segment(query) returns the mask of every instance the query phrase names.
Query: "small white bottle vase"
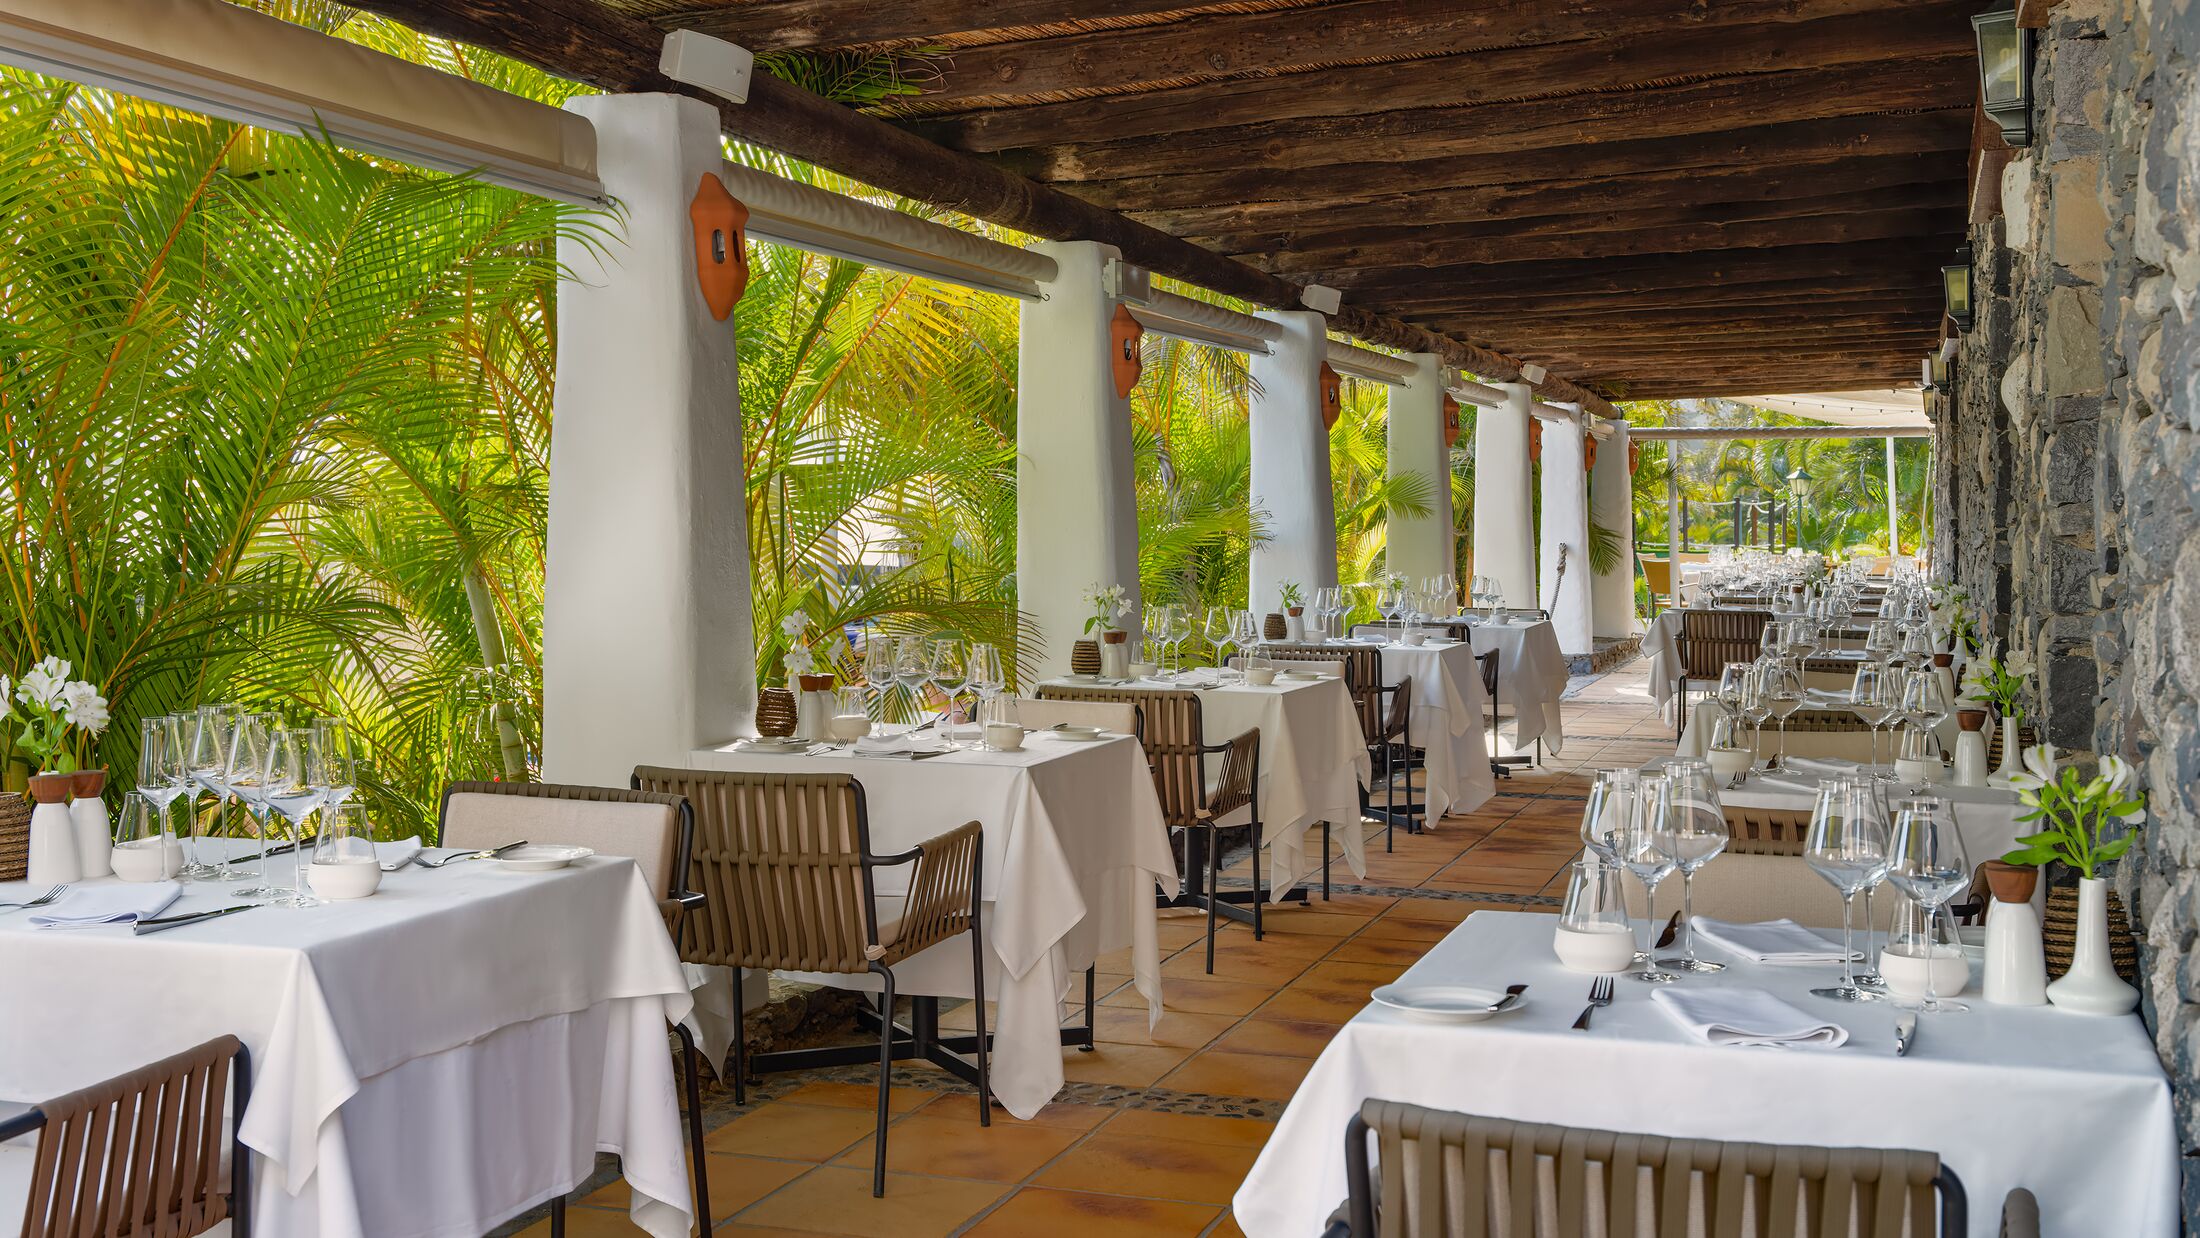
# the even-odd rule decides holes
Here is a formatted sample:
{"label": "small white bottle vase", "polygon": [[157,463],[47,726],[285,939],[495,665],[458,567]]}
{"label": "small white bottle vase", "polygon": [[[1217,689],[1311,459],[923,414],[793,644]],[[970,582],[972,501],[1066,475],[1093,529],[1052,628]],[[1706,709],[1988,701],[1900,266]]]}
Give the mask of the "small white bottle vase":
{"label": "small white bottle vase", "polygon": [[2037,883],[2038,869],[1996,860],[1984,863],[1992,894],[1986,914],[1987,941],[1983,972],[1983,996],[1989,1003],[2017,1006],[2040,1006],[2047,1002],[2045,964],[2041,924],[2031,901]]}
{"label": "small white bottle vase", "polygon": [[1128,632],[1118,629],[1110,629],[1102,634],[1100,650],[1102,664],[1100,674],[1103,679],[1120,680],[1129,678],[1129,655]]}
{"label": "small white bottle vase", "polygon": [[1987,751],[1983,727],[1987,717],[1983,710],[1963,709],[1958,714],[1960,731],[1954,747],[1954,785],[1968,787],[1984,787],[1987,779]]}
{"label": "small white bottle vase", "polygon": [[2005,789],[2011,787],[2013,776],[2023,773],[2020,729],[2015,719],[2001,716],[1994,723],[2001,728],[2003,745],[2001,764],[1988,778],[1987,785]]}
{"label": "small white bottle vase", "polygon": [[73,824],[67,804],[69,776],[40,774],[31,778],[28,792],[36,804],[31,814],[27,879],[37,889],[79,881],[83,878]]}
{"label": "small white bottle vase", "polygon": [[2046,996],[2056,1007],[2078,1013],[2111,1016],[2128,1014],[2138,1006],[2139,991],[2123,981],[2114,968],[2107,937],[2106,880],[2099,878],[2081,878],[2076,943],[2071,967],[2065,975],[2047,986]]}
{"label": "small white bottle vase", "polygon": [[113,842],[110,816],[102,796],[105,774],[103,770],[79,771],[72,776],[72,799],[68,807],[79,860],[80,880],[112,875],[111,855]]}

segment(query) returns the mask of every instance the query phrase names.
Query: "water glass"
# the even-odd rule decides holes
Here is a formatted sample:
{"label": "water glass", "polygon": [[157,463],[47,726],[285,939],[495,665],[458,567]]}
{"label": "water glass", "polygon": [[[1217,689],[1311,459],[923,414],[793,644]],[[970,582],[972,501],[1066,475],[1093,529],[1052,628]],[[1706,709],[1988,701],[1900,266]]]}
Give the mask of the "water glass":
{"label": "water glass", "polygon": [[1634,979],[1648,983],[1670,983],[1678,978],[1676,974],[1661,970],[1654,956],[1656,920],[1655,897],[1656,887],[1677,868],[1674,857],[1662,849],[1655,826],[1659,816],[1661,802],[1670,791],[1665,776],[1648,776],[1641,780],[1641,806],[1631,814],[1616,847],[1618,859],[1644,885],[1646,920],[1644,934],[1643,969],[1629,974]]}
{"label": "water glass", "polygon": [[1672,860],[1683,876],[1683,951],[1676,957],[1657,960],[1661,964],[1679,971],[1703,973],[1723,971],[1726,964],[1699,959],[1694,950],[1692,899],[1692,876],[1725,848],[1731,838],[1710,765],[1702,760],[1684,759],[1666,764],[1663,793],[1649,805],[1654,815],[1652,829],[1657,849]]}
{"label": "water glass", "polygon": [[1878,881],[1889,869],[1887,826],[1871,780],[1850,776],[1821,781],[1816,792],[1804,854],[1805,862],[1843,896],[1843,972],[1840,986],[1810,990],[1814,995],[1834,1000],[1855,1002],[1876,1000],[1877,995],[1858,987],[1854,965],[1854,931],[1852,910],[1856,895]]}
{"label": "water glass", "polygon": [[[1936,912],[1969,888],[1974,877],[1955,821],[1945,800],[1930,795],[1904,799],[1896,806],[1886,879],[1905,895],[1928,911]],[[1929,1012],[1959,1012],[1969,1009],[1964,1004],[1940,999],[1928,966],[1926,994],[1918,1009]]]}

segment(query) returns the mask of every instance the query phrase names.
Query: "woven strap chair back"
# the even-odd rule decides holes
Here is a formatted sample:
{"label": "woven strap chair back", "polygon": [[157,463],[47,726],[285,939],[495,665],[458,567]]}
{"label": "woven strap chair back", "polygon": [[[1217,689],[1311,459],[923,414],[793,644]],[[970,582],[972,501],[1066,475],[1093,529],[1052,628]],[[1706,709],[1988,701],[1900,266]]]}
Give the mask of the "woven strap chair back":
{"label": "woven strap chair back", "polygon": [[1652,1238],[1924,1238],[1936,1232],[1937,1155],[1897,1149],[1825,1148],[1675,1138],[1506,1121],[1433,1110],[1399,1102],[1369,1100],[1360,1115],[1377,1142],[1380,1179],[1376,1231],[1384,1238],[1501,1238],[1526,1234]]}
{"label": "woven strap chair back", "polygon": [[1500,677],[1501,651],[1496,648],[1476,656],[1486,697],[1494,703],[1497,699]]}
{"label": "woven strap chair back", "polygon": [[1400,681],[1390,689],[1389,704],[1383,716],[1377,742],[1387,742],[1401,739],[1406,735],[1412,702],[1413,679],[1410,675],[1401,677]]}
{"label": "woven strap chair back", "polygon": [[1731,835],[1724,852],[1731,854],[1802,856],[1810,822],[1810,814],[1805,811],[1727,806],[1723,812]]}
{"label": "woven strap chair back", "polygon": [[1682,612],[1682,625],[1678,643],[1683,675],[1690,679],[1717,682],[1727,662],[1751,662],[1759,656],[1763,629],[1772,617],[1767,610],[1687,610]]}
{"label": "woven strap chair back", "polygon": [[1135,704],[1143,718],[1144,732],[1141,737],[1167,826],[1175,829],[1201,825],[1208,817],[1205,793],[1203,711],[1198,694],[1188,690],[1098,687],[1052,683],[1039,686],[1038,695],[1041,700],[1098,701]]}
{"label": "woven strap chair back", "polygon": [[[1807,708],[1798,710],[1787,719],[1786,730],[1792,733],[1862,733],[1872,729],[1863,720],[1851,711],[1843,709],[1820,709]],[[1777,726],[1776,722],[1770,722],[1767,726]]]}
{"label": "woven strap chair back", "polygon": [[873,940],[862,860],[868,849],[868,824],[858,784],[846,775],[784,775],[647,767],[634,774],[643,789],[685,796],[693,806],[696,820],[689,885],[708,899],[702,914],[691,917],[684,960],[696,964],[839,973],[868,971]]}
{"label": "woven strap chair back", "polygon": [[228,1178],[222,1166],[228,1136],[224,1113],[238,1038],[222,1036],[179,1054],[38,1105],[47,1120],[34,1151],[23,1231],[24,1238],[101,1238],[123,1235],[185,1238],[206,1232],[229,1217]]}
{"label": "woven strap chair back", "polygon": [[1271,644],[1263,652],[1277,660],[1296,661],[1344,662],[1346,685],[1352,695],[1366,741],[1372,745],[1381,740],[1384,722],[1381,691],[1384,686],[1381,649],[1369,646],[1338,646],[1287,644]]}

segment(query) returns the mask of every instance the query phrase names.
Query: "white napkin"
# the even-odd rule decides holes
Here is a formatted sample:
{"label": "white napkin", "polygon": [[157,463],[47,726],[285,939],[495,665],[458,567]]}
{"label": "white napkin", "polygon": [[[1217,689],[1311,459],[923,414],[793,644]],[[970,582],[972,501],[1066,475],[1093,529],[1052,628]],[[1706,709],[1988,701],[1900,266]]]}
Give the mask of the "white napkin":
{"label": "white napkin", "polygon": [[1694,927],[1706,940],[1751,961],[1768,964],[1796,964],[1837,963],[1841,961],[1841,951],[1837,944],[1790,919],[1761,922],[1730,922],[1699,916],[1694,919]]}
{"label": "white napkin", "polygon": [[1758,772],[1749,776],[1745,783],[1745,789],[1780,790],[1812,795],[1816,793],[1819,779],[1812,775],[1803,773],[1787,774]]}
{"label": "white napkin", "polygon": [[866,736],[857,740],[854,749],[858,754],[869,756],[887,756],[912,755],[921,752],[937,751],[941,747],[938,743],[909,732],[903,732],[892,735],[876,736]]}
{"label": "white napkin", "polygon": [[1694,1038],[1711,1045],[1736,1045],[1828,1050],[1844,1044],[1849,1035],[1843,1026],[1819,1019],[1771,994],[1752,989],[1692,988],[1679,991],[1663,987],[1651,995],[1652,1001]]}
{"label": "white napkin", "polygon": [[1856,772],[1861,766],[1857,761],[1835,758],[1807,758],[1790,756],[1785,761],[1796,773],[1829,777]]}
{"label": "white napkin", "polygon": [[377,842],[373,844],[376,860],[383,865],[397,864],[407,862],[421,851],[423,846],[420,836],[416,835],[406,839],[387,842]]}
{"label": "white napkin", "polygon": [[126,923],[156,917],[180,896],[181,884],[175,881],[145,883],[90,884],[71,887],[60,899],[30,917],[29,921],[35,928],[77,928],[112,923]]}

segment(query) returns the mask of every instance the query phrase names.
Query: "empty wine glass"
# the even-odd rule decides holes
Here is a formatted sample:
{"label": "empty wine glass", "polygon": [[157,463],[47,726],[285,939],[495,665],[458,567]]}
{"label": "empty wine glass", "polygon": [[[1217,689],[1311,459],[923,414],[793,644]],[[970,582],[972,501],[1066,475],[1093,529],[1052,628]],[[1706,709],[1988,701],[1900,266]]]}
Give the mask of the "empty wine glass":
{"label": "empty wine glass", "polygon": [[1673,973],[1661,970],[1654,956],[1655,894],[1657,886],[1677,868],[1674,857],[1662,849],[1655,825],[1659,817],[1661,801],[1669,794],[1669,784],[1664,776],[1651,776],[1641,780],[1641,805],[1629,818],[1617,845],[1618,859],[1642,884],[1646,891],[1643,969],[1629,974],[1634,979],[1648,983],[1669,983],[1679,978]]}
{"label": "empty wine glass", "polygon": [[1205,611],[1202,633],[1213,654],[1213,665],[1219,668],[1227,666],[1223,650],[1230,641],[1232,629],[1232,621],[1229,607],[1209,606]]}
{"label": "empty wine glass", "polygon": [[924,637],[913,635],[905,635],[897,639],[895,661],[895,680],[903,690],[912,711],[922,710],[924,706],[924,688],[929,679],[931,652]]}
{"label": "empty wine glass", "polygon": [[289,824],[293,843],[293,887],[275,891],[269,898],[270,905],[281,907],[315,907],[320,901],[303,889],[308,852],[304,822],[325,801],[325,791],[316,785],[316,766],[322,764],[311,728],[278,728],[268,737],[265,760],[260,771],[258,791],[262,814],[279,815]]}
{"label": "empty wine glass", "polygon": [[186,810],[191,819],[185,837],[203,839],[206,845],[192,842],[183,875],[209,881],[235,881],[247,875],[228,864],[226,840],[216,843],[211,822],[202,834],[195,805],[201,792],[214,796],[215,818],[221,818],[228,793],[226,782],[228,757],[235,720],[233,707],[225,704],[207,704],[184,718],[184,725],[188,728]]}
{"label": "empty wine glass", "polygon": [[1859,719],[1866,722],[1871,736],[1871,764],[1878,765],[1880,729],[1892,712],[1893,704],[1890,691],[1894,673],[1886,666],[1867,660],[1859,663],[1853,677],[1850,694],[1851,708]]}
{"label": "empty wine glass", "polygon": [[887,689],[895,682],[897,666],[894,642],[889,638],[872,633],[866,637],[862,676],[872,698],[872,709],[868,712],[883,720],[886,715],[884,696]]}
{"label": "empty wine glass", "polygon": [[1249,610],[1240,609],[1232,612],[1232,642],[1245,656],[1243,665],[1251,666],[1262,642],[1262,636],[1259,619]]}
{"label": "empty wine glass", "polygon": [[273,714],[238,714],[231,731],[230,747],[224,774],[224,789],[243,806],[259,842],[252,877],[255,884],[237,892],[238,897],[279,900],[287,891],[267,876],[269,808],[265,790],[266,764],[277,725]]}
{"label": "empty wine glass", "polygon": [[1752,728],[1751,743],[1751,769],[1755,768],[1760,757],[1762,724],[1772,716],[1772,704],[1767,692],[1766,670],[1774,663],[1760,661],[1750,664],[1740,715]]}
{"label": "empty wine glass", "polygon": [[1395,579],[1386,575],[1377,584],[1375,605],[1390,627],[1396,626],[1404,604],[1401,587]]}
{"label": "empty wine glass", "polygon": [[1805,842],[1804,861],[1843,896],[1843,972],[1840,986],[1810,990],[1816,996],[1851,1002],[1875,1000],[1877,995],[1861,989],[1856,982],[1853,907],[1856,895],[1878,881],[1889,870],[1888,837],[1878,801],[1869,780],[1853,777],[1821,780],[1814,799],[1811,821]]}
{"label": "empty wine glass", "polygon": [[1660,964],[1683,972],[1715,972],[1724,970],[1726,964],[1698,959],[1694,949],[1692,898],[1692,875],[1725,849],[1731,837],[1708,762],[1686,759],[1666,764],[1663,793],[1654,801],[1652,829],[1658,851],[1668,856],[1683,875],[1683,949],[1679,957],[1656,960]]}
{"label": "empty wine glass", "polygon": [[314,784],[323,791],[326,802],[332,806],[342,806],[355,794],[358,757],[352,732],[346,720],[330,717],[313,719],[312,728],[315,743]]}
{"label": "empty wine glass", "polygon": [[1581,825],[1581,837],[1592,852],[1606,861],[1617,863],[1620,845],[1628,822],[1638,807],[1641,790],[1641,773],[1632,769],[1601,770],[1590,790]]}
{"label": "empty wine glass", "polygon": [[174,715],[144,718],[141,722],[136,790],[157,823],[155,834],[165,833],[168,811],[174,800],[186,790],[188,774],[183,723]]}
{"label": "empty wine glass", "polygon": [[[1945,801],[1934,796],[1916,796],[1897,804],[1886,879],[1928,913],[1937,914],[1949,901],[1969,889],[1973,878],[1959,832]],[[1966,1004],[1939,999],[1927,953],[1926,996],[1917,1009],[1928,1012],[1960,1012],[1970,1009]]]}
{"label": "empty wine glass", "polygon": [[1774,662],[1767,665],[1762,672],[1761,691],[1771,716],[1779,721],[1779,750],[1766,768],[1785,772],[1785,728],[1787,719],[1802,706],[1805,696],[1801,673],[1784,663]]}
{"label": "empty wine glass", "polygon": [[949,747],[956,747],[954,715],[960,691],[967,686],[961,642],[950,639],[935,641],[928,670],[928,679],[944,698],[936,727]]}
{"label": "empty wine glass", "polygon": [[1166,608],[1167,620],[1163,638],[1169,649],[1171,662],[1170,680],[1175,680],[1182,672],[1182,643],[1192,635],[1191,611],[1186,606],[1173,605]]}

